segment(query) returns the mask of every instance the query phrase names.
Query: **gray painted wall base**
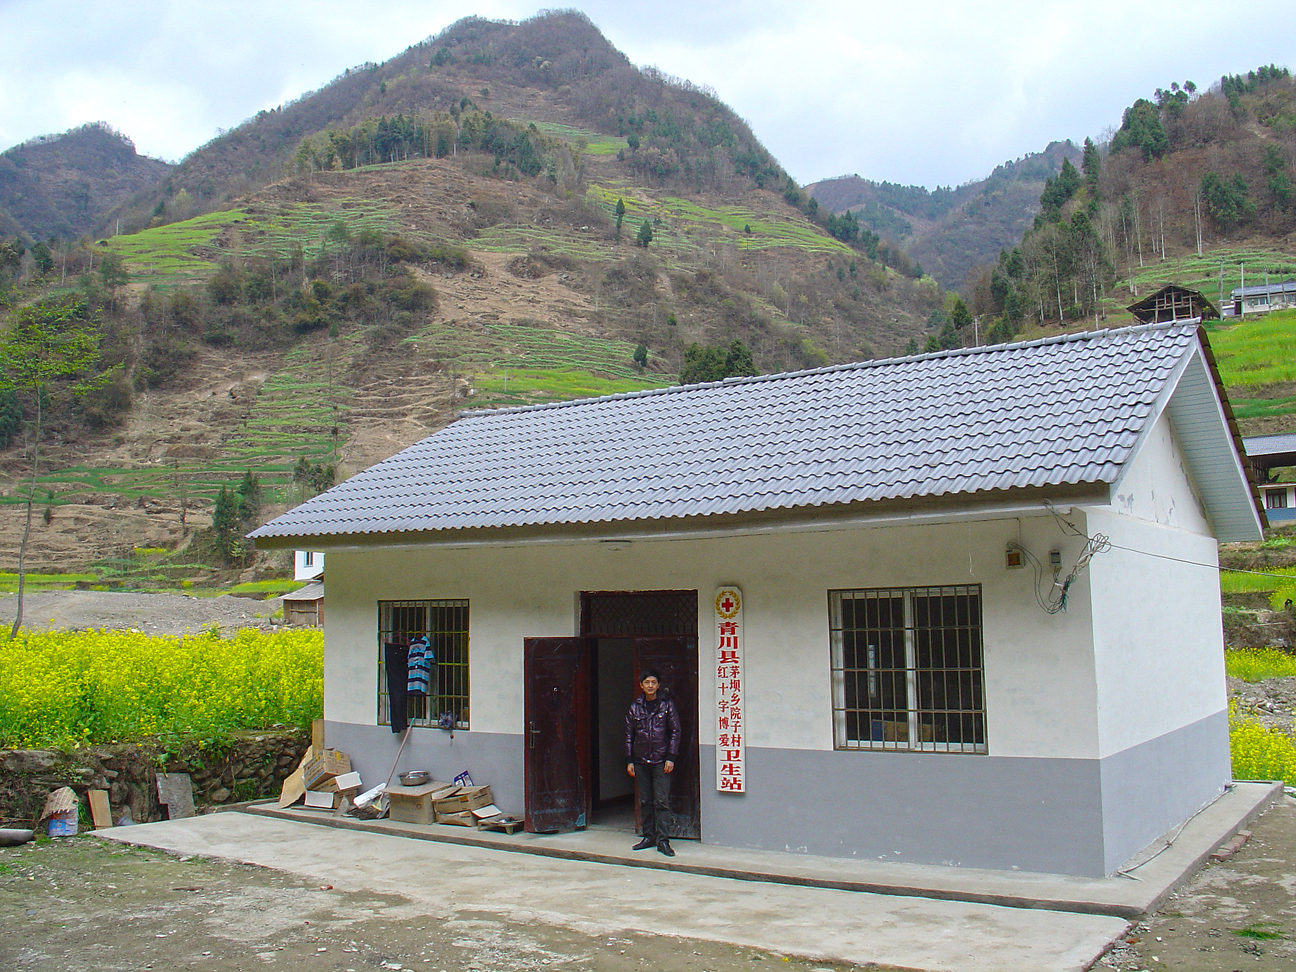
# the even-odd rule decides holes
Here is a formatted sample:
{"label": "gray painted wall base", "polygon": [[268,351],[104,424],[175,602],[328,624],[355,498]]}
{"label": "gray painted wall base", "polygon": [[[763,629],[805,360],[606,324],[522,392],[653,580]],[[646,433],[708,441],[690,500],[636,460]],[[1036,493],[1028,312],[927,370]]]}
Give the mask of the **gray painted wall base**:
{"label": "gray painted wall base", "polygon": [[[830,856],[928,864],[1095,875],[1103,868],[1099,763],[1085,760],[1020,758],[926,753],[801,751],[748,748],[747,753],[747,794],[724,794],[703,789],[703,841],[728,845]],[[702,779],[713,778],[714,748],[704,748]]]}
{"label": "gray painted wall base", "polygon": [[[466,770],[476,783],[491,784],[494,803],[506,812],[521,815],[524,808],[524,754],[522,736],[457,730],[453,733],[438,729],[414,726],[409,729],[410,736],[400,757],[397,773],[407,770],[429,770],[436,780],[449,781]],[[401,736],[391,732],[388,726],[366,726],[328,721],[325,725],[325,745],[348,753],[366,788],[378,785],[386,780],[400,746]]]}
{"label": "gray painted wall base", "polygon": [[[1152,841],[1176,826],[1217,796],[1230,777],[1227,714],[1222,712],[1103,760],[1004,757],[930,753],[814,751],[748,748],[746,794],[719,793],[705,784],[714,778],[714,746],[700,746],[702,840],[706,843],[838,857],[1104,877]],[[524,812],[524,743],[521,735],[414,728],[396,770],[425,769],[445,781],[466,769],[478,783],[490,783],[497,806],[515,815]],[[389,728],[327,722],[325,744],[349,753],[367,788],[385,781],[401,741]]]}
{"label": "gray painted wall base", "polygon": [[1105,873],[1114,872],[1143,848],[1177,826],[1219,796],[1232,774],[1227,710],[1103,760],[1101,770],[1105,832]]}

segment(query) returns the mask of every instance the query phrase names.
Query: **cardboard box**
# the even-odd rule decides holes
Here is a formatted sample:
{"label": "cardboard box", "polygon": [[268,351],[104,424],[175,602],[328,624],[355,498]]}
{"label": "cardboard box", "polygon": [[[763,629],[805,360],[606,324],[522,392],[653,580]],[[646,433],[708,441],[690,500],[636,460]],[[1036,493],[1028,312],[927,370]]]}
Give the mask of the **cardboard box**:
{"label": "cardboard box", "polygon": [[303,768],[303,780],[307,790],[317,788],[318,784],[332,777],[350,772],[351,768],[349,755],[344,752],[333,750],[324,750],[311,758]]}
{"label": "cardboard box", "polygon": [[477,819],[472,811],[443,813],[438,810],[435,814],[435,822],[441,824],[451,824],[472,827],[477,827]]}
{"label": "cardboard box", "polygon": [[436,800],[434,809],[439,814],[451,814],[467,812],[493,803],[490,785],[459,787],[456,792],[444,796]]}
{"label": "cardboard box", "polygon": [[435,804],[438,799],[458,789],[452,785],[443,782],[431,781],[429,783],[411,787],[392,785],[386,788],[385,793],[388,799],[388,818],[395,821],[428,825],[436,822]]}
{"label": "cardboard box", "polygon": [[341,793],[350,790],[358,790],[361,786],[361,779],[358,772],[351,771],[327,779],[314,788],[320,791]]}
{"label": "cardboard box", "polygon": [[334,809],[340,801],[340,794],[332,792],[307,790],[304,796],[306,808],[319,809]]}

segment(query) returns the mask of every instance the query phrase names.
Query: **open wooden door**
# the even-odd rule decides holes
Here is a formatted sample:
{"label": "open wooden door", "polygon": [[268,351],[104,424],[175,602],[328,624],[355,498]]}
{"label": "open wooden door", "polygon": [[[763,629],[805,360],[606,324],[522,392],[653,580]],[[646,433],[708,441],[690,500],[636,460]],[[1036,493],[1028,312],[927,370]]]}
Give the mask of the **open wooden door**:
{"label": "open wooden door", "polygon": [[682,737],[678,761],[671,775],[671,810],[674,818],[673,837],[700,839],[700,795],[698,729],[698,665],[697,638],[686,636],[634,639],[636,684],[643,669],[652,668],[660,672],[662,684],[673,698],[681,723]]}
{"label": "open wooden door", "polygon": [[525,831],[543,833],[566,831],[585,826],[590,792],[591,762],[590,739],[590,671],[591,641],[583,638],[529,638],[524,640],[525,724]]}

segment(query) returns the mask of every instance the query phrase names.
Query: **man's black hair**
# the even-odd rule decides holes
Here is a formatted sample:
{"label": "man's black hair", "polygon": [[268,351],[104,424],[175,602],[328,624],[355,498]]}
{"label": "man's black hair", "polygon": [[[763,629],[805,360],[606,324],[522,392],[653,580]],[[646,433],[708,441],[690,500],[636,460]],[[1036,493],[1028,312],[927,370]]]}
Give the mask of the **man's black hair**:
{"label": "man's black hair", "polygon": [[639,679],[640,684],[649,677],[656,678],[660,683],[661,677],[657,670],[652,668],[642,669]]}

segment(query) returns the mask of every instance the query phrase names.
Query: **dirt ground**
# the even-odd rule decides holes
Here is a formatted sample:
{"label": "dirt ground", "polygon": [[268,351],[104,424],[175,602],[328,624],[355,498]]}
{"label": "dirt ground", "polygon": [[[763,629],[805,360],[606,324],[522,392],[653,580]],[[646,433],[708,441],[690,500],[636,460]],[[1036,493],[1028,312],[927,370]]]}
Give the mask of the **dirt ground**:
{"label": "dirt ground", "polygon": [[646,969],[685,972],[751,972],[754,967],[805,972],[851,968],[708,942],[646,935],[590,936],[546,925],[509,923],[492,914],[459,914],[447,921],[419,912],[407,900],[391,895],[346,893],[263,868],[191,858],[175,858],[156,852],[118,846],[86,836],[0,849],[0,968],[21,972],[107,972],[174,969],[249,970],[270,966],[336,972],[395,970],[441,972],[538,972],[543,969],[639,972]]}
{"label": "dirt ground", "polygon": [[[24,599],[24,626],[33,629],[84,630],[104,628],[116,630],[135,629],[151,635],[171,635],[196,634],[216,624],[225,634],[240,628],[270,628],[270,617],[281,608],[281,599],[259,600],[228,595],[201,598],[178,594],[87,591],[28,592]],[[0,596],[0,622],[6,627],[12,625],[17,605],[16,595]]]}
{"label": "dirt ground", "polygon": [[[642,935],[592,936],[537,923],[510,923],[492,914],[461,914],[447,921],[423,913],[401,896],[342,892],[272,870],[112,845],[84,836],[0,850],[0,969],[105,972],[163,969],[248,970],[272,966],[330,972],[389,970],[452,972],[536,972],[547,968],[627,972],[649,969],[685,972],[748,972],[757,967],[803,972],[851,967],[689,939]],[[1296,800],[1287,798],[1253,824],[1253,837],[1232,860],[1206,866],[1154,916],[1137,924],[1094,968],[1186,972],[1285,972],[1296,966]]]}
{"label": "dirt ground", "polygon": [[1234,972],[1247,969],[1256,972],[1287,972],[1296,967],[1296,800],[1286,796],[1251,826],[1252,837],[1230,861],[1206,865],[1182,890],[1170,898],[1159,912],[1139,924],[1095,966],[1130,972],[1147,969],[1189,972]]}

